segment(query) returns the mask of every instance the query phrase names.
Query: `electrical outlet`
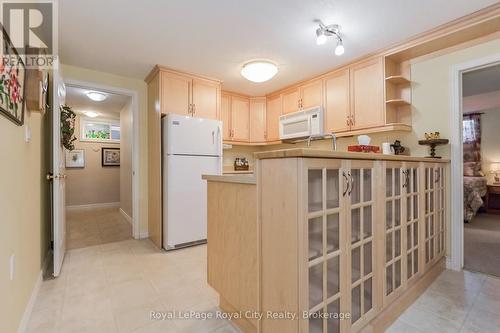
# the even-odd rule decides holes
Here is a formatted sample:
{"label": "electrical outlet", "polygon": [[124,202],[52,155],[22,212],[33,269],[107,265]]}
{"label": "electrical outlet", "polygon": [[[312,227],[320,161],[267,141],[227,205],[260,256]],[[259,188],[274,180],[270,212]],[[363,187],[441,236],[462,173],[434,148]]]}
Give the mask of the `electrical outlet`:
{"label": "electrical outlet", "polygon": [[9,265],[10,279],[11,281],[14,280],[15,262],[15,256],[16,255],[12,254],[9,259]]}

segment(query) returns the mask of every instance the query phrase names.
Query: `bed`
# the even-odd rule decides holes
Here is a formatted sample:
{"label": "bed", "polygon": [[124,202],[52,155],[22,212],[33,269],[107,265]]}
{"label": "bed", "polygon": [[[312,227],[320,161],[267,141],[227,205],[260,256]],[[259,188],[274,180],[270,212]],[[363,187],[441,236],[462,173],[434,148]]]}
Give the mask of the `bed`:
{"label": "bed", "polygon": [[482,197],[486,196],[487,188],[487,178],[480,176],[464,176],[464,222],[470,222],[476,214],[479,208],[483,206],[483,201]]}

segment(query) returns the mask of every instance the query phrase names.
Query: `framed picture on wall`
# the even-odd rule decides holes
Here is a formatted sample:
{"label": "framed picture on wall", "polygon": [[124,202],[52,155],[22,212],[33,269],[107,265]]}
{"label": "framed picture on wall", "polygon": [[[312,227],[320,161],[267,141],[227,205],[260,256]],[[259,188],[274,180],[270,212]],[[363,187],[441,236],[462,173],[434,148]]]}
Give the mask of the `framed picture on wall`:
{"label": "framed picture on wall", "polygon": [[103,167],[108,166],[120,166],[120,148],[102,148],[102,165]]}
{"label": "framed picture on wall", "polygon": [[76,149],[78,150],[71,150],[73,151],[66,150],[65,157],[65,164],[66,168],[84,168],[85,166],[85,151],[80,149]]}
{"label": "framed picture on wall", "polygon": [[2,27],[2,34],[3,42],[1,51],[0,76],[0,113],[2,114],[15,123],[20,126],[24,124],[25,94],[25,89],[26,71],[25,66],[21,58],[18,54],[5,30]]}

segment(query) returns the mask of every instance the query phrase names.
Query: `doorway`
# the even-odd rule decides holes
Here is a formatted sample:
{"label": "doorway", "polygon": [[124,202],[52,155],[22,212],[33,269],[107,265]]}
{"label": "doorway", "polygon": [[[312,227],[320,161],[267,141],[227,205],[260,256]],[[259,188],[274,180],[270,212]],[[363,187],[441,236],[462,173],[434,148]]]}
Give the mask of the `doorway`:
{"label": "doorway", "polygon": [[[480,120],[484,113],[495,107],[487,107],[487,103],[492,103],[492,99],[487,102],[485,98],[470,97],[483,94],[477,89],[486,89],[488,85],[485,79],[478,77],[491,70],[495,70],[500,64],[500,53],[492,56],[457,65],[452,68],[451,73],[452,84],[451,89],[451,147],[451,256],[447,267],[457,270],[466,269],[477,271],[484,271],[484,267],[489,266],[486,252],[497,251],[491,246],[485,251],[484,246],[489,243],[481,234],[493,235],[492,228],[486,207],[486,192],[488,188],[488,183],[492,182],[490,173],[491,165],[482,158],[480,149],[482,141],[479,132]],[[496,89],[493,82],[488,89]],[[500,229],[499,227],[498,241],[500,242]],[[482,217],[486,217],[486,221],[481,221]],[[491,139],[486,139],[489,145]],[[467,254],[467,266],[465,258]],[[491,274],[495,272],[485,272]]]}
{"label": "doorway", "polygon": [[132,204],[132,98],[127,95],[100,90],[93,87],[84,87],[66,84],[66,104],[75,115],[75,126],[73,150],[65,150],[66,200],[67,250],[132,239],[132,223],[133,219]]}

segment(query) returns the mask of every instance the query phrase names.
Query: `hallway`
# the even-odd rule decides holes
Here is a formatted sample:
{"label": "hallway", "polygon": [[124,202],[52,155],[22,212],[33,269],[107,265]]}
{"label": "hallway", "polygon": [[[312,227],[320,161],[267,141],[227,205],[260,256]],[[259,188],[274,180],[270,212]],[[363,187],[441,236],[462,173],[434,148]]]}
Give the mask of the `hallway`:
{"label": "hallway", "polygon": [[67,221],[67,249],[69,250],[104,244],[132,239],[132,226],[120,213],[118,208],[98,208],[95,209],[68,210],[66,215]]}

